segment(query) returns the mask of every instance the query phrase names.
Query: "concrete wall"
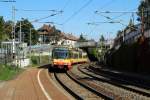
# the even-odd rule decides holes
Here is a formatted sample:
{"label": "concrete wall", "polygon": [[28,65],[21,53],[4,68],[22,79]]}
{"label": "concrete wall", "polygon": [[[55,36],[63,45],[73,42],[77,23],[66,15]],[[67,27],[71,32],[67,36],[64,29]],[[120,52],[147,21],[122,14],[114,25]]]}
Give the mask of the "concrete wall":
{"label": "concrete wall", "polygon": [[13,61],[13,64],[20,67],[21,68],[23,68],[29,65],[30,65],[30,59],[28,58],[24,58],[26,59],[22,59]]}
{"label": "concrete wall", "polygon": [[146,31],[145,30],[144,36],[148,38],[150,38],[150,29]]}

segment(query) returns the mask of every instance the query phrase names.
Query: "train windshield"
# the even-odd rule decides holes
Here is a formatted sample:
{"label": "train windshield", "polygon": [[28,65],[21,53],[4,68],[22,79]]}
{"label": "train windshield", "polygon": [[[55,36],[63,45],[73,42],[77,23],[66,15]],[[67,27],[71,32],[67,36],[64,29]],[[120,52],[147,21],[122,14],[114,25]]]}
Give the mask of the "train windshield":
{"label": "train windshield", "polygon": [[70,51],[64,50],[57,50],[53,52],[53,58],[56,59],[64,59],[68,58],[69,54],[68,56],[69,52]]}

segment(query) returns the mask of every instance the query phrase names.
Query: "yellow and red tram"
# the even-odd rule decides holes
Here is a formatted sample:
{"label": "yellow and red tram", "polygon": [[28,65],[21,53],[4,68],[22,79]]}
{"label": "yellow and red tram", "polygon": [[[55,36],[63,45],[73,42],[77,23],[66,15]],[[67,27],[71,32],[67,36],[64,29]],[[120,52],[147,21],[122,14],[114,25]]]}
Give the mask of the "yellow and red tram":
{"label": "yellow and red tram", "polygon": [[71,69],[73,64],[83,63],[88,62],[87,53],[82,51],[81,49],[73,49],[73,48],[71,49],[67,47],[54,47],[52,51],[52,64],[51,64],[53,68],[56,68],[68,70]]}

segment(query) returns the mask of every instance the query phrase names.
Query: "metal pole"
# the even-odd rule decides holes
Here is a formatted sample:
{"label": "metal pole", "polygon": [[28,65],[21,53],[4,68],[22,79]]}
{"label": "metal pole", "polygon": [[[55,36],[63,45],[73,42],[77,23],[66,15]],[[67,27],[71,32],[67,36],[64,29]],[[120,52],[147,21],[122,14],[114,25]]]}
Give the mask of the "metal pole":
{"label": "metal pole", "polygon": [[30,60],[31,58],[31,27],[30,29]]}
{"label": "metal pole", "polygon": [[[13,34],[14,30],[14,21],[12,24],[12,30],[11,34],[12,32],[11,36],[12,40],[11,51],[11,57],[13,61],[13,36],[14,32]],[[13,20],[13,5],[12,7],[12,22]]]}
{"label": "metal pole", "polygon": [[142,7],[142,27],[141,25],[142,29],[141,27],[142,35],[143,37],[144,35],[144,7]]}
{"label": "metal pole", "polygon": [[20,23],[20,44],[22,40],[22,35],[21,30],[22,32],[21,24],[21,20]]}
{"label": "metal pole", "polygon": [[30,29],[30,48],[31,46],[31,27]]}
{"label": "metal pole", "polygon": [[14,16],[14,41],[15,39],[15,5],[13,11],[14,9],[14,14],[13,12]]}
{"label": "metal pole", "polygon": [[15,8],[16,7],[12,6],[12,18],[13,22],[12,27],[12,58],[14,61],[15,57]]}
{"label": "metal pole", "polygon": [[[21,50],[20,49],[18,50],[19,54],[18,57],[19,55],[19,67],[21,67],[21,59],[22,55],[21,54]],[[22,35],[21,30],[22,32],[21,25],[21,20],[20,23],[20,35],[19,33],[20,37],[20,43],[19,43],[21,47],[21,45],[22,41],[21,43],[22,39]]]}

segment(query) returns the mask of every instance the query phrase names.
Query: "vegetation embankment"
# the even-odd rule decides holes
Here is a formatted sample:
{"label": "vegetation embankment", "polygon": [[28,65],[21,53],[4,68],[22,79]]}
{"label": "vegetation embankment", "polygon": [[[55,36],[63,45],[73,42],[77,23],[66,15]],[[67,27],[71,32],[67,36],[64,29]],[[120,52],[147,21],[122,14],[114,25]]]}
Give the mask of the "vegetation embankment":
{"label": "vegetation embankment", "polygon": [[19,73],[23,71],[22,69],[15,67],[17,66],[4,65],[0,64],[0,80],[9,80],[15,78]]}
{"label": "vegetation embankment", "polygon": [[128,71],[142,73],[149,73],[150,71],[150,60],[149,62],[150,56],[150,49],[149,40],[147,39],[142,43],[141,44],[137,42],[132,44],[128,45],[123,44],[118,50],[112,50],[112,52],[111,53],[106,55],[107,60],[106,62],[108,65],[114,67],[112,68]]}

